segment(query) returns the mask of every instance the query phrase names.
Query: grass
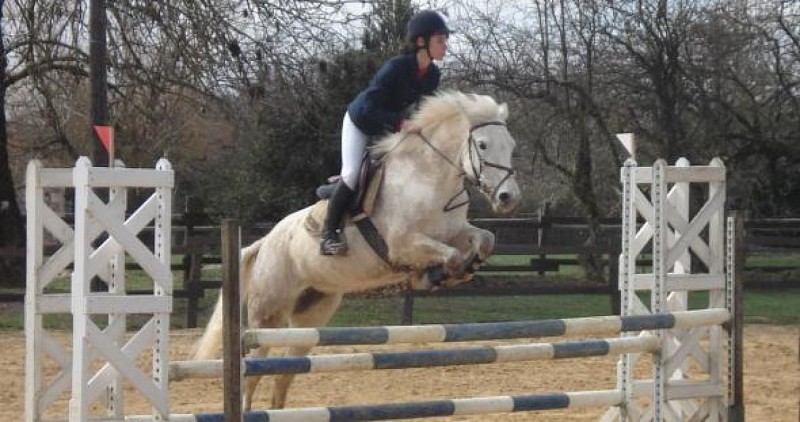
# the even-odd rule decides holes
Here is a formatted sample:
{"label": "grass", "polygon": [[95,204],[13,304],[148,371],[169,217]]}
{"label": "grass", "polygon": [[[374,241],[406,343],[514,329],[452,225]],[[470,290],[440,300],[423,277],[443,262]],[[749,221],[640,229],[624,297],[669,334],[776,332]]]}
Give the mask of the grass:
{"label": "grass", "polygon": [[[551,281],[567,281],[582,278],[584,277],[584,270],[578,265],[561,265],[558,272],[550,272],[546,273],[547,279]],[[532,258],[539,258],[538,256],[526,255],[494,255],[489,257],[487,264],[492,265],[528,265]],[[537,272],[525,271],[519,272],[504,272],[500,273],[486,272],[482,274],[491,275],[515,276],[519,277],[537,275]],[[554,259],[565,259],[575,257],[571,255],[547,255],[547,258]]]}
{"label": "grass", "polygon": [[745,323],[756,323],[790,325],[800,325],[800,289],[786,289],[784,290],[760,291],[746,291],[744,297]]}
{"label": "grass", "polygon": [[797,263],[800,262],[800,253],[753,253],[749,254],[746,261],[746,265],[749,267],[768,266],[797,266]]}
{"label": "grass", "polygon": [[[414,324],[435,323],[457,323],[533,319],[564,318],[584,317],[610,314],[610,302],[606,295],[539,295],[535,296],[486,296],[464,297],[437,297],[415,298]],[[770,291],[757,290],[744,292],[745,323],[789,325],[800,325],[800,288]],[[348,298],[332,320],[332,326],[381,325],[398,325],[402,310],[402,298],[365,299],[361,298]],[[708,295],[704,293],[690,294],[689,309],[703,308],[707,305]],[[649,299],[646,295],[641,298],[646,304]]]}
{"label": "grass", "polygon": [[[485,296],[463,297],[435,297],[415,298],[414,324],[483,322],[516,320],[584,317],[610,314],[610,302],[606,295],[538,295],[534,296]],[[800,288],[769,291],[757,290],[744,292],[745,323],[789,325],[800,325]],[[331,322],[330,326],[363,326],[396,325],[400,324],[403,301],[401,297],[372,298],[348,297]],[[0,311],[0,330],[21,330],[24,324],[22,308],[20,304],[4,304]],[[45,315],[44,322],[49,329],[71,329],[71,317],[67,315]],[[185,328],[186,300],[176,299],[171,321],[174,328]],[[216,299],[216,293],[209,291],[207,296],[202,302],[200,324],[207,320]],[[706,294],[699,293],[690,295],[690,308],[701,308],[708,300]],[[146,316],[129,316],[129,327],[138,326],[146,320]],[[645,296],[644,301],[650,300]]]}
{"label": "grass", "polygon": [[[414,323],[420,324],[431,323],[451,323],[486,322],[512,320],[577,317],[608,314],[610,306],[607,296],[597,295],[543,295],[541,296],[486,296],[464,297],[437,297],[415,298],[414,315]],[[402,308],[402,298],[365,299],[361,298],[348,298],[338,312],[330,324],[334,326],[371,325],[399,325]]]}
{"label": "grass", "polygon": [[[539,295],[535,296],[503,296],[437,297],[415,298],[414,323],[455,323],[512,320],[580,317],[610,314],[610,304],[607,295]],[[746,290],[744,299],[745,323],[800,325],[800,289],[762,290]],[[347,298],[331,322],[332,326],[352,326],[397,325],[401,319],[403,300],[399,297],[368,298],[354,296]],[[0,303],[0,330],[20,330],[24,327],[23,303]],[[800,254],[770,255],[753,255],[748,258],[748,267],[793,265],[800,260]],[[549,281],[571,281],[584,277],[580,266],[561,266],[559,273],[549,273],[543,278]],[[152,289],[152,281],[141,271],[126,271],[126,282],[129,289]],[[176,328],[184,328],[187,300],[176,299],[173,306],[172,325]],[[67,315],[45,315],[44,324],[51,329],[71,329],[71,317]],[[531,256],[492,256],[489,262],[496,265],[520,265],[529,262]],[[216,299],[216,292],[206,290],[206,297],[201,300],[200,323],[206,321]],[[202,280],[221,279],[221,270],[219,265],[204,265]],[[69,292],[69,277],[59,277],[48,288],[49,292]],[[705,294],[690,294],[690,308],[702,308],[708,299]],[[129,326],[137,326],[146,320],[146,316],[129,316]],[[175,271],[175,289],[183,288],[183,272]],[[764,275],[758,270],[745,274],[747,280]],[[529,272],[518,274],[528,278],[536,274]],[[778,275],[784,279],[793,273]],[[173,257],[174,262],[179,262],[180,257]],[[19,291],[19,289],[3,289],[7,291]],[[550,256],[557,259],[565,256]]]}

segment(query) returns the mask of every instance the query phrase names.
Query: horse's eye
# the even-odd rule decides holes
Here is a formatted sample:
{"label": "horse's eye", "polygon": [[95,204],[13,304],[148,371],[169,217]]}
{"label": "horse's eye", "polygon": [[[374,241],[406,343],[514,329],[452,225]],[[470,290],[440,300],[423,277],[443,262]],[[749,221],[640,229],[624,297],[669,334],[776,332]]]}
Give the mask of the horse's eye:
{"label": "horse's eye", "polygon": [[479,149],[484,150],[488,149],[487,148],[487,144],[484,142],[482,141],[478,143],[478,145]]}

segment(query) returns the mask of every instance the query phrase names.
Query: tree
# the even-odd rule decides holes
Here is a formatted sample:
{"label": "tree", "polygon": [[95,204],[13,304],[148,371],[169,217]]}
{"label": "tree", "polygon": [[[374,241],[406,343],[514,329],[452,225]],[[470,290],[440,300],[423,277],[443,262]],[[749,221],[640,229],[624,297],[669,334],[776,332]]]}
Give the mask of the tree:
{"label": "tree", "polygon": [[[209,199],[205,207],[213,214],[232,213],[244,221],[276,220],[315,201],[314,189],[330,176],[339,173],[341,125],[347,105],[368,82],[386,57],[399,53],[405,30],[405,24],[412,14],[409,1],[388,0],[374,3],[365,17],[360,49],[347,46],[322,51],[287,69],[272,66],[262,72],[260,95],[256,98],[239,98],[241,120],[238,124],[241,141],[219,158],[212,170],[204,173],[195,187],[201,197]],[[230,167],[231,161],[237,163],[235,170]]]}
{"label": "tree", "polygon": [[693,87],[696,97],[697,118],[716,154],[725,155],[731,183],[730,195],[735,208],[751,210],[754,216],[789,216],[797,213],[800,194],[800,146],[797,141],[800,137],[800,102],[796,88],[800,83],[800,31],[790,22],[797,22],[800,11],[796,3],[781,1],[766,7],[720,7],[710,10],[706,22],[697,26],[698,36],[704,40],[704,48],[696,52],[691,65]]}
{"label": "tree", "polygon": [[[5,101],[0,103],[0,248],[19,247],[24,245],[24,235],[21,215],[18,205],[10,168],[7,144],[8,140]],[[22,280],[21,270],[25,266],[21,265],[22,256],[13,258],[7,257],[0,257],[0,272],[9,275],[10,280]],[[0,80],[4,81],[0,86],[0,99],[4,99],[6,95],[6,86],[8,62],[6,52],[4,25],[0,25]],[[3,18],[2,11],[4,10],[3,1],[0,1],[0,22]]]}
{"label": "tree", "polygon": [[[238,112],[228,100],[240,92],[257,93],[260,72],[265,63],[287,71],[306,59],[296,51],[309,51],[322,40],[334,43],[342,39],[339,31],[352,16],[344,12],[345,2],[322,2],[311,0],[288,3],[280,1],[251,3],[234,0],[222,2],[146,2],[128,0],[109,3],[108,12],[110,122],[118,128],[118,156],[130,166],[151,166],[157,157],[167,155],[178,169],[197,158],[191,154],[191,145],[209,133],[198,133],[195,124],[209,116],[231,120]],[[88,55],[87,51],[86,2],[42,2],[34,0],[21,0],[4,4],[3,31],[4,73],[2,99],[8,115],[21,130],[16,135],[26,135],[25,127],[36,128],[23,144],[15,160],[10,160],[7,136],[0,139],[0,204],[4,204],[0,217],[1,245],[23,245],[24,239],[13,179],[20,177],[14,162],[24,162],[31,157],[43,157],[48,165],[71,165],[78,155],[90,155],[91,145],[86,138],[90,128],[86,112]],[[220,139],[232,131],[220,124]],[[181,187],[184,172],[177,171]],[[17,259],[12,266],[22,268]],[[7,134],[5,124],[0,135]]]}
{"label": "tree", "polygon": [[[601,182],[609,178],[607,168],[620,166],[619,156],[609,124],[608,106],[603,91],[606,81],[598,76],[603,64],[596,59],[600,57],[599,26],[602,12],[593,2],[540,0],[532,2],[530,6],[517,5],[511,12],[505,4],[493,10],[472,9],[462,14],[475,17],[468,25],[473,30],[466,34],[470,48],[459,56],[462,76],[469,83],[486,87],[511,98],[520,114],[513,123],[513,131],[529,155],[541,161],[550,171],[535,170],[540,179],[528,182],[536,184],[527,191],[560,209],[572,208],[576,199],[581,212],[586,216],[590,229],[585,243],[588,248],[598,245],[600,227],[599,222],[609,201],[614,202],[617,196]],[[585,257],[590,279],[602,280],[601,269],[596,257],[590,254]],[[549,188],[538,180],[558,180]],[[563,195],[565,185],[572,195]]]}
{"label": "tree", "polygon": [[[64,13],[61,3],[37,5],[23,5],[19,2],[14,2],[7,8],[5,2],[0,2],[2,9],[0,25],[0,52],[2,56],[2,84],[0,88],[1,113],[0,122],[0,235],[0,248],[22,248],[25,244],[24,227],[19,205],[9,153],[9,134],[6,116],[15,112],[8,109],[10,89],[27,82],[32,89],[42,94],[41,115],[43,119],[52,119],[58,108],[50,99],[55,95],[50,75],[57,73],[72,81],[75,76],[85,76],[85,72],[77,63],[73,45],[61,42],[63,38],[74,34],[74,26],[56,24],[58,13]],[[0,271],[9,276],[3,278],[4,283],[22,285],[24,266],[24,256],[0,257]],[[61,144],[68,148],[72,146],[63,138],[63,126],[56,124],[50,142]]]}

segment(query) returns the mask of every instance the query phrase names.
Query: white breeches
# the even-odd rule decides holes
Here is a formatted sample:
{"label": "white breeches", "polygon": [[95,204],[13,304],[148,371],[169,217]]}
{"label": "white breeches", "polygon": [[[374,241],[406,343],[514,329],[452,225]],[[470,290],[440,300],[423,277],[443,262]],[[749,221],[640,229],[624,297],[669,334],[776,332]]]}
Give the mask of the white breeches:
{"label": "white breeches", "polygon": [[363,157],[369,138],[369,136],[360,131],[351,120],[348,113],[345,113],[343,121],[341,148],[342,160],[342,167],[340,175],[347,186],[354,191],[358,188],[359,175]]}

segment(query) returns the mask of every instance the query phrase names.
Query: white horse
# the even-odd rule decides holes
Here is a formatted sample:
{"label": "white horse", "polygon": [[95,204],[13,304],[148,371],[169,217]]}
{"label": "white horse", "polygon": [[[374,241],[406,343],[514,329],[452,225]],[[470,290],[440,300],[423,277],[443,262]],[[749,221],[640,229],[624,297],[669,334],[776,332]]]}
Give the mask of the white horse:
{"label": "white horse", "polygon": [[[373,147],[371,153],[381,157],[383,174],[370,190],[373,198],[365,209],[384,241],[388,253],[381,257],[349,221],[345,231],[350,248],[346,256],[324,256],[319,253],[319,224],[327,205],[325,200],[285,217],[265,236],[242,250],[241,274],[242,300],[247,304],[248,328],[317,327],[326,325],[340,304],[343,294],[409,280],[417,288],[431,288],[426,271],[436,267],[449,285],[470,280],[473,264],[483,262],[494,249],[493,233],[472,226],[467,220],[468,196],[463,184],[470,180],[488,197],[496,213],[503,215],[513,213],[520,201],[520,192],[511,167],[511,157],[516,145],[505,124],[508,113],[506,104],[498,105],[491,97],[457,92],[445,92],[426,99],[412,119],[412,130],[387,136]],[[218,353],[221,341],[222,317],[221,298],[196,349],[195,359],[211,359]],[[277,375],[271,403],[274,408],[283,408],[294,374]],[[260,377],[249,377],[245,391],[244,406],[248,411]],[[286,350],[286,356],[304,356],[311,347],[293,347]],[[269,348],[262,347],[251,352],[252,357],[266,357]]]}

